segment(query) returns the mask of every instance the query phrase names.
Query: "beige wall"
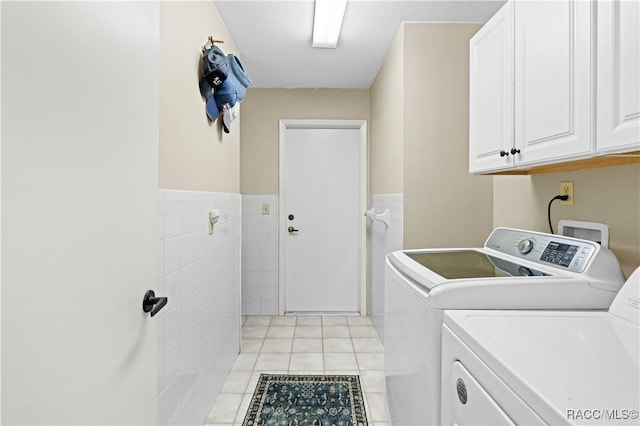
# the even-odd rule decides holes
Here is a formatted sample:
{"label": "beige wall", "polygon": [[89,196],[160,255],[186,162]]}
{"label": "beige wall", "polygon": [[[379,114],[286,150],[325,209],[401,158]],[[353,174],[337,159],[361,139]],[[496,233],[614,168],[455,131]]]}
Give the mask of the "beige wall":
{"label": "beige wall", "polygon": [[239,193],[239,159],[240,123],[234,120],[229,135],[222,132],[221,118],[212,123],[206,118],[204,102],[198,88],[201,52],[201,47],[210,35],[225,42],[219,46],[226,53],[239,53],[213,2],[182,1],[178,2],[161,2],[160,47],[160,122],[159,187],[165,189],[173,189]]}
{"label": "beige wall", "polygon": [[395,194],[403,192],[404,97],[404,81],[403,77],[404,63],[404,31],[402,26],[390,47],[384,62],[371,88],[370,163],[370,194]]}
{"label": "beige wall", "polygon": [[278,164],[279,158],[279,119],[360,119],[369,120],[369,90],[363,89],[342,90],[336,89],[262,89],[250,88],[242,105],[242,143],[240,149],[240,192],[244,194],[278,194],[279,190],[278,184],[279,176]]}
{"label": "beige wall", "polygon": [[492,177],[482,176],[470,176],[468,172],[468,76],[469,40],[481,26],[474,24],[425,24],[405,23],[404,28],[404,240],[404,248],[440,247],[461,247],[482,245],[493,227],[493,188]]}
{"label": "beige wall", "polygon": [[552,207],[552,222],[557,232],[557,224],[560,219],[580,220],[607,223],[610,227],[610,247],[619,259],[627,277],[640,263],[640,165],[627,165],[597,169],[528,176],[495,176],[494,181],[494,225],[516,227],[548,232],[547,207],[549,200],[558,193],[561,181],[567,180],[574,181],[575,195],[575,206],[562,206],[557,200]]}

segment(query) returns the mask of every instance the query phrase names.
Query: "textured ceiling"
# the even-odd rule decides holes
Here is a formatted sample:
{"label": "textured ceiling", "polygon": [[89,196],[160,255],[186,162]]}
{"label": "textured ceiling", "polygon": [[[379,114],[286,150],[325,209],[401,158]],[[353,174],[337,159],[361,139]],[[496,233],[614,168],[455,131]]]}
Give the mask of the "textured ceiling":
{"label": "textured ceiling", "polygon": [[314,6],[313,0],[257,1],[233,0],[213,0],[216,6],[241,53],[240,57],[245,69],[253,81],[252,87],[269,88],[366,88],[370,87],[402,22],[455,22],[484,23],[504,4],[504,0],[491,1],[479,0],[451,0],[447,1],[415,0],[411,1],[353,0],[348,1],[337,49],[315,49],[311,47]]}

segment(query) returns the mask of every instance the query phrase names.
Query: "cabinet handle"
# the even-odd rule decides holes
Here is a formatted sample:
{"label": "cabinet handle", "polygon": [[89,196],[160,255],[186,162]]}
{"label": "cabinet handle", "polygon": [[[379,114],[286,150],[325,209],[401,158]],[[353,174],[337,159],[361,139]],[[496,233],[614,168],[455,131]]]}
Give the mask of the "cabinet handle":
{"label": "cabinet handle", "polygon": [[509,152],[505,151],[506,150],[501,150],[500,153],[500,157],[504,157],[509,155]]}
{"label": "cabinet handle", "polygon": [[513,149],[512,147],[510,151],[512,155],[518,154],[520,153],[520,149],[516,149],[515,146]]}

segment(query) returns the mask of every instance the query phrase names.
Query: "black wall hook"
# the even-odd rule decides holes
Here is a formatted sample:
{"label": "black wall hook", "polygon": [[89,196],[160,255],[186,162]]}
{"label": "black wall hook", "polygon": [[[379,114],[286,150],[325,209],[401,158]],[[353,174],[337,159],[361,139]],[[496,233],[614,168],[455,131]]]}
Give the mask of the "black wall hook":
{"label": "black wall hook", "polygon": [[156,297],[154,290],[147,290],[144,296],[143,301],[143,312],[150,312],[151,317],[155,316],[168,302],[168,297]]}

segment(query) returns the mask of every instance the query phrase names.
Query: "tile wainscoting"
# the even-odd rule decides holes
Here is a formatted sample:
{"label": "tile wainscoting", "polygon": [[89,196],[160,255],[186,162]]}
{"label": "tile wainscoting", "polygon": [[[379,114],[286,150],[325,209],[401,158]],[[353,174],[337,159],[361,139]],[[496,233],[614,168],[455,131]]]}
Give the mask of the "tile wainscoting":
{"label": "tile wainscoting", "polygon": [[[242,194],[242,315],[278,315],[278,262],[279,258],[278,233],[278,195],[248,195]],[[268,212],[263,211],[264,205],[268,206]]]}
{"label": "tile wainscoting", "polygon": [[[241,194],[159,190],[158,269],[159,280],[155,293],[168,296],[169,303],[154,319],[158,319],[158,424],[203,424],[239,352],[240,344],[240,234]],[[213,235],[209,235],[208,222],[209,209],[219,209],[221,219],[215,226]]]}
{"label": "tile wainscoting", "polygon": [[388,208],[390,212],[390,224],[388,228],[382,221],[374,220],[370,221],[369,235],[370,253],[370,277],[371,285],[370,289],[371,319],[380,338],[384,343],[384,298],[385,256],[390,252],[403,249],[403,193],[398,194],[385,194],[371,195],[369,206],[374,209],[376,214],[382,213]]}
{"label": "tile wainscoting", "polygon": [[[278,257],[279,253],[278,240],[278,195],[252,195],[242,194],[242,315],[278,315]],[[369,226],[371,298],[371,318],[381,339],[383,338],[384,318],[384,264],[386,253],[403,248],[403,193],[399,194],[380,194],[370,196],[369,206],[374,208],[377,213],[382,213],[386,209],[390,210],[390,227],[379,221],[370,221]],[[268,205],[268,213],[263,211],[263,205]]]}

